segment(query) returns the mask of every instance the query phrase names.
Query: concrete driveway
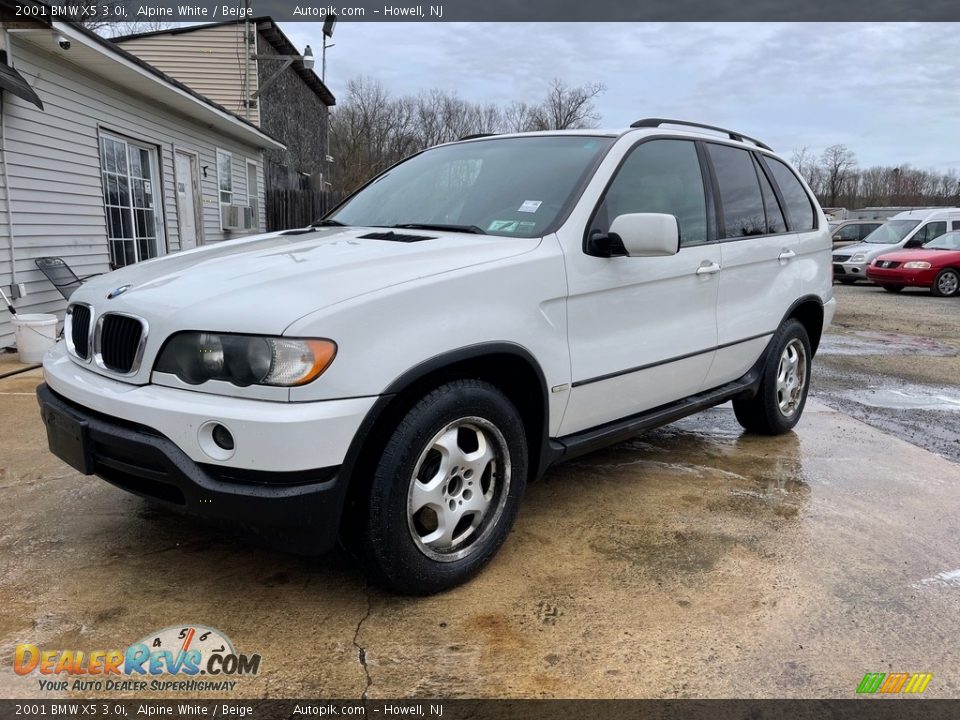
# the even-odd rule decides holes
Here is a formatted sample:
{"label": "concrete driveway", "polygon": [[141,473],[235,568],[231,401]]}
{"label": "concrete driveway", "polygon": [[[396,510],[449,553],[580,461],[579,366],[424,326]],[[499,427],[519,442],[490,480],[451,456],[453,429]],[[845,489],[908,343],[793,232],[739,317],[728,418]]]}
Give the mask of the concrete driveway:
{"label": "concrete driveway", "polygon": [[80,476],[48,454],[33,391],[40,377],[34,372],[0,380],[0,689],[0,697],[56,697],[38,690],[37,676],[16,676],[9,660],[17,643],[86,650],[125,647],[155,629],[197,622],[223,630],[242,651],[262,654],[261,674],[240,680],[233,697],[638,697],[851,697],[865,672],[933,672],[926,696],[960,696],[960,564],[956,512],[960,505],[960,466],[812,401],[797,431],[779,439],[743,436],[726,406],[556,469],[529,489],[514,533],[489,569],[464,588],[430,599],[397,598],[370,587],[351,559],[339,554],[311,561],[270,551],[239,536],[160,511],[96,478]]}

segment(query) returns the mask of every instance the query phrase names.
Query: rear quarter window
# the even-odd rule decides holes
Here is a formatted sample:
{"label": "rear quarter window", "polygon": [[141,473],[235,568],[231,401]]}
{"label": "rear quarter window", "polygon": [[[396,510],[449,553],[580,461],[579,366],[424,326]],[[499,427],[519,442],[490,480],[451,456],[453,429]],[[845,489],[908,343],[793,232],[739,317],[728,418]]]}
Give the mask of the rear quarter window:
{"label": "rear quarter window", "polygon": [[793,171],[785,163],[771,156],[763,156],[779,188],[787,210],[789,230],[794,231],[807,231],[815,228],[815,218],[813,205],[807,193]]}

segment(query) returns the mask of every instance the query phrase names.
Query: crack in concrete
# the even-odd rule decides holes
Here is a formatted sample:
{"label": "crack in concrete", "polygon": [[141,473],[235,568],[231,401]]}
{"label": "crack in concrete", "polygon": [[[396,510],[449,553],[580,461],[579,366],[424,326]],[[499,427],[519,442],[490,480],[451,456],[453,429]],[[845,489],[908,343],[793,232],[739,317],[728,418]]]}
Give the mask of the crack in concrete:
{"label": "crack in concrete", "polygon": [[361,700],[367,701],[369,691],[372,685],[372,679],[367,662],[366,650],[359,642],[359,638],[363,624],[370,617],[372,610],[372,601],[370,593],[369,581],[365,586],[364,592],[367,604],[366,611],[357,624],[352,642],[354,647],[356,648],[358,660],[364,672],[366,685],[360,697]]}

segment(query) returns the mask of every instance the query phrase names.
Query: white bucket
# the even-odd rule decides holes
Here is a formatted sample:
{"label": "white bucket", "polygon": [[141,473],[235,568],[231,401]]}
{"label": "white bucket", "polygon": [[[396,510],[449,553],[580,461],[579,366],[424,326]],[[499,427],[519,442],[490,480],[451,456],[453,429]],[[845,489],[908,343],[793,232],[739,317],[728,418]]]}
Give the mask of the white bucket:
{"label": "white bucket", "polygon": [[18,314],[12,318],[15,334],[16,345],[21,363],[41,363],[44,354],[47,350],[53,347],[56,341],[58,321],[56,315],[46,314]]}

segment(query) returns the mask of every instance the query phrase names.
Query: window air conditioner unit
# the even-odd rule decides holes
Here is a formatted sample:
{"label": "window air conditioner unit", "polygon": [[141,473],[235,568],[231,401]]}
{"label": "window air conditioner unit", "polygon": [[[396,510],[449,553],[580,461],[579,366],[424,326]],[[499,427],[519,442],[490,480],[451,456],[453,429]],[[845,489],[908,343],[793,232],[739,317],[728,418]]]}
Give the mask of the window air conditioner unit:
{"label": "window air conditioner unit", "polygon": [[249,230],[256,228],[256,218],[254,208],[246,205],[230,204],[228,205],[221,205],[221,225],[224,230]]}

